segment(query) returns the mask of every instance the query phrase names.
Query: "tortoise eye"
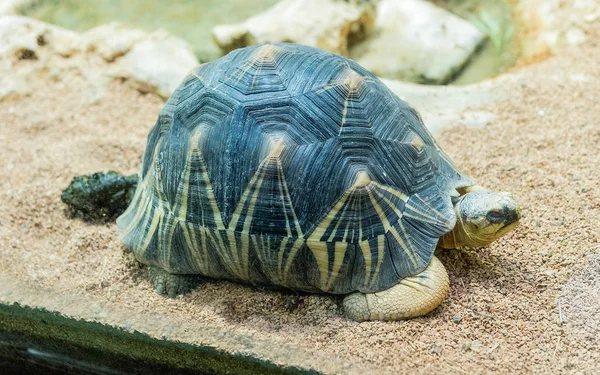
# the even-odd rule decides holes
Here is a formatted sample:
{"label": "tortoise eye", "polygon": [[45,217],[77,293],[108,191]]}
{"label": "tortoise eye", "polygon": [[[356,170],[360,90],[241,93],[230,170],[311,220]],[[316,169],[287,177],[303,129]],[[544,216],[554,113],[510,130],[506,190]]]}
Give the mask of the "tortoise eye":
{"label": "tortoise eye", "polygon": [[490,211],[486,216],[487,220],[491,222],[492,223],[500,223],[504,222],[504,216],[501,212],[497,211]]}

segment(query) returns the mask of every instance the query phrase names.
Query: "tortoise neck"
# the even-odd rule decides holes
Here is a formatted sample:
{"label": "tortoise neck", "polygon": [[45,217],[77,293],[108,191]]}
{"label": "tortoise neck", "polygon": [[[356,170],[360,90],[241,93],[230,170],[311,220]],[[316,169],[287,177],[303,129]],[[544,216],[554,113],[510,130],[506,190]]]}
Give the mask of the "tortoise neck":
{"label": "tortoise neck", "polygon": [[453,230],[440,237],[438,244],[438,246],[444,249],[459,249],[463,247],[465,243],[465,234],[461,224],[459,227],[458,223],[453,229]]}
{"label": "tortoise neck", "polygon": [[467,234],[465,232],[463,223],[462,218],[460,214],[460,200],[456,202],[454,207],[456,216],[456,223],[453,229],[449,232],[444,235],[439,239],[438,246],[444,249],[459,249],[465,246],[469,242]]}

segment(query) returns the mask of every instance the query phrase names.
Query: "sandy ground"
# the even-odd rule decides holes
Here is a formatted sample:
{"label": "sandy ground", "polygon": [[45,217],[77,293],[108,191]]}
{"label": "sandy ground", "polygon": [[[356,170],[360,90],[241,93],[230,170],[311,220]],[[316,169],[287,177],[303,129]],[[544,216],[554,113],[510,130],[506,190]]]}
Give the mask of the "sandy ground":
{"label": "sandy ground", "polygon": [[[0,101],[0,291],[0,300],[20,302],[148,333],[153,336],[211,345],[230,351],[248,353],[283,364],[311,367],[325,372],[394,374],[401,373],[599,373],[600,365],[600,113],[600,39],[595,33],[588,44],[513,73],[505,82],[512,95],[507,100],[484,108],[496,114],[494,122],[482,129],[456,128],[442,132],[438,140],[462,169],[480,183],[494,189],[511,191],[522,203],[524,215],[521,225],[506,237],[484,250],[446,252],[440,257],[450,273],[451,289],[448,300],[431,315],[409,321],[356,323],[342,319],[340,299],[324,296],[297,296],[292,293],[258,290],[226,282],[207,282],[189,295],[170,300],[153,294],[144,269],[129,261],[119,243],[116,225],[91,225],[67,218],[59,195],[74,175],[112,169],[125,173],[137,173],[148,131],[163,103],[158,97],[139,93],[126,84],[115,82],[99,97],[76,71],[61,78],[39,76],[35,93],[29,97]],[[18,64],[37,64],[33,60]]]}

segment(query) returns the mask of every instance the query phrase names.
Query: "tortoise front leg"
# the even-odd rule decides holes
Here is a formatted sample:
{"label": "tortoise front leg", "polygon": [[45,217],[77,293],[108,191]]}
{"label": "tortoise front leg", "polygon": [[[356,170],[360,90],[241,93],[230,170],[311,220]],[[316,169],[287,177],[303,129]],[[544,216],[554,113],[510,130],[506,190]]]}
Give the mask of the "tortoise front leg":
{"label": "tortoise front leg", "polygon": [[148,274],[151,282],[154,287],[157,294],[162,295],[166,295],[170,297],[174,297],[180,294],[186,294],[199,284],[199,280],[197,276],[172,274],[159,267],[153,266],[148,266]]}
{"label": "tortoise front leg", "polygon": [[373,320],[397,320],[425,315],[435,309],[446,297],[449,291],[449,280],[448,275],[442,263],[434,256],[429,266],[420,274],[402,279],[398,284],[384,291],[373,293],[354,293],[346,296],[343,302],[344,314],[347,319],[358,321]]}

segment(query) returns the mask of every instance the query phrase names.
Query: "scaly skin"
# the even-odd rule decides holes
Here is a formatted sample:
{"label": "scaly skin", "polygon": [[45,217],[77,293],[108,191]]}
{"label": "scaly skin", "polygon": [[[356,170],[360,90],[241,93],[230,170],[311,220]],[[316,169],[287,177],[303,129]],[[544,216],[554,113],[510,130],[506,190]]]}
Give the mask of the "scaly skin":
{"label": "scaly skin", "polygon": [[446,297],[449,291],[449,280],[448,275],[442,263],[434,255],[430,264],[426,270],[414,276],[404,278],[396,285],[384,291],[373,293],[354,293],[347,296],[343,302],[345,318],[357,321],[374,320],[397,320],[425,315],[435,309]]}
{"label": "scaly skin", "polygon": [[157,294],[162,295],[166,295],[170,297],[174,297],[178,295],[187,293],[192,289],[197,286],[199,282],[197,277],[193,276],[171,274],[159,267],[149,266],[148,269],[148,274],[151,282],[154,287]]}

